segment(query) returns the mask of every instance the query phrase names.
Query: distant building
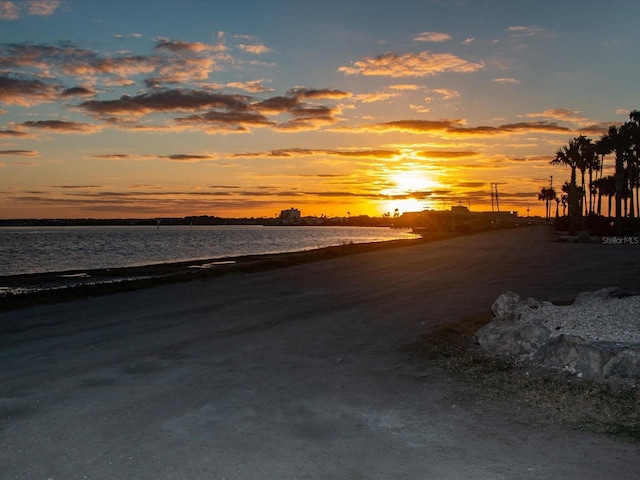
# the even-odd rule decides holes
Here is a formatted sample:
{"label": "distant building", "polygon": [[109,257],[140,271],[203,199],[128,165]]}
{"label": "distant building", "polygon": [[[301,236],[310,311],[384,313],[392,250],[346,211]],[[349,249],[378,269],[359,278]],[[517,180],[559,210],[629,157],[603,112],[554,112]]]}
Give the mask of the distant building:
{"label": "distant building", "polygon": [[456,205],[458,206],[451,206],[451,212],[458,213],[470,213],[468,207],[460,205]]}
{"label": "distant building", "polygon": [[295,208],[292,208],[287,210],[282,210],[280,213],[279,219],[282,224],[299,224],[301,219],[301,211]]}

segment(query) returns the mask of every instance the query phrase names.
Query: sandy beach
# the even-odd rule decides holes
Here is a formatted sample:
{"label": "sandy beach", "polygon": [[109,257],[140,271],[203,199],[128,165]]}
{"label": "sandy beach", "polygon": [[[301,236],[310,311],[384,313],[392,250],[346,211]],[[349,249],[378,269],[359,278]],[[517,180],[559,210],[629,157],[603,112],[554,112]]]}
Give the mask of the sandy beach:
{"label": "sandy beach", "polygon": [[504,411],[484,402],[468,402],[468,386],[431,367],[414,362],[404,347],[438,325],[489,312],[492,303],[504,290],[555,301],[570,301],[577,293],[612,286],[640,292],[640,246],[556,243],[547,227],[523,227],[369,252],[275,269],[226,275],[0,313],[0,479],[265,479],[635,479],[640,471],[640,446],[555,425],[540,427],[526,423],[526,412]]}

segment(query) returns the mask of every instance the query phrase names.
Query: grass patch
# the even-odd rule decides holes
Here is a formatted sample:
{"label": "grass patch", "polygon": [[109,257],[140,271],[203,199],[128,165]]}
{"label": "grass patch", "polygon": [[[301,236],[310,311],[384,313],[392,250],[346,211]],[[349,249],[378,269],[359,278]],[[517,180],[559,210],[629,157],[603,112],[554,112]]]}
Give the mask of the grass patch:
{"label": "grass patch", "polygon": [[629,387],[613,387],[586,380],[571,378],[557,373],[522,367],[506,360],[484,355],[473,342],[473,336],[478,329],[492,319],[488,314],[464,319],[458,322],[438,328],[409,347],[418,359],[437,365],[471,387],[465,400],[471,403],[489,404],[521,413],[531,425],[541,425],[557,424],[596,433],[609,435],[622,440],[640,443],[640,390]]}

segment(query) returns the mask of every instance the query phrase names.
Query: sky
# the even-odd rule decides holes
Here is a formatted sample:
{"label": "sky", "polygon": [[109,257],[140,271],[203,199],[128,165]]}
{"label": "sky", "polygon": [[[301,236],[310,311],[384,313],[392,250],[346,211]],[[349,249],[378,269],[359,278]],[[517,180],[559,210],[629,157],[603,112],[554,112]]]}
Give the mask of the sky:
{"label": "sky", "polygon": [[627,120],[630,110],[640,109],[640,2],[572,0],[436,1],[394,0],[198,1],[0,0],[0,218],[147,218],[204,215],[223,217],[273,217],[288,208],[298,208],[304,216],[378,216],[464,205],[475,211],[491,211],[492,184],[498,190],[500,210],[543,215],[545,206],[536,195],[551,182],[558,192],[570,171],[549,164],[558,149],[580,134],[597,140],[609,125]]}

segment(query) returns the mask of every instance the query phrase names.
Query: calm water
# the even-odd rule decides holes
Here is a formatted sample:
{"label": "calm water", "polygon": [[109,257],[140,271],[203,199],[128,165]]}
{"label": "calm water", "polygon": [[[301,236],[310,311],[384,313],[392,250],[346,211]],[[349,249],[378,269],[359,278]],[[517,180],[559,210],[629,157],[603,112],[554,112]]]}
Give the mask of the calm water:
{"label": "calm water", "polygon": [[19,274],[134,266],[202,259],[212,259],[233,256],[299,251],[349,243],[362,243],[414,238],[410,231],[385,228],[349,227],[287,227],[243,226],[160,226],[129,226],[121,227],[0,227],[0,276]]}

